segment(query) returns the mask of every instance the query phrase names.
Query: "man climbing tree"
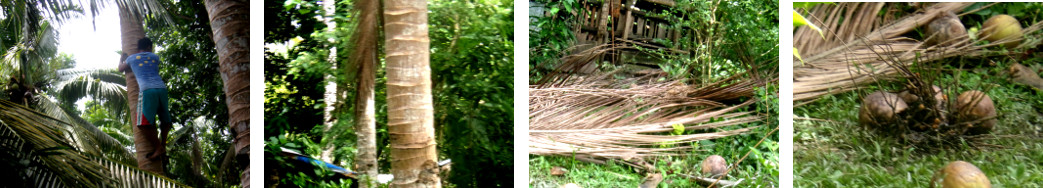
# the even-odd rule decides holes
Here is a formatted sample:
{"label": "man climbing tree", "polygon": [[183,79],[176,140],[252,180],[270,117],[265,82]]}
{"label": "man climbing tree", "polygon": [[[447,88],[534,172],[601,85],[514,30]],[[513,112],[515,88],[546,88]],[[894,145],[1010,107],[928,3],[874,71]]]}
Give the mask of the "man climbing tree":
{"label": "man climbing tree", "polygon": [[[135,115],[139,121],[134,123],[144,134],[149,145],[153,146],[154,150],[145,156],[150,159],[156,159],[161,157],[165,157],[165,145],[169,131],[172,127],[171,118],[168,106],[168,93],[164,82],[158,72],[159,57],[155,54],[151,52],[153,47],[152,42],[149,38],[143,38],[138,41],[138,53],[128,56],[119,67],[119,70],[124,72],[129,71],[133,72],[139,85],[140,89],[137,111]],[[157,132],[155,124],[157,114],[159,117],[161,130],[160,131],[161,140],[156,136]]]}

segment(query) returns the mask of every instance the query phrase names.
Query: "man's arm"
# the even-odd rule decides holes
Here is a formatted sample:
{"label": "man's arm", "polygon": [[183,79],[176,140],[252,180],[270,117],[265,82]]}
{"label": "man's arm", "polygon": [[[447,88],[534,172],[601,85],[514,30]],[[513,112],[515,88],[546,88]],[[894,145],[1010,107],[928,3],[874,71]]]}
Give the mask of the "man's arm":
{"label": "man's arm", "polygon": [[126,53],[123,53],[119,62],[118,69],[121,72],[127,73],[128,72],[132,72],[132,71],[129,66],[126,62],[126,60],[128,56]]}

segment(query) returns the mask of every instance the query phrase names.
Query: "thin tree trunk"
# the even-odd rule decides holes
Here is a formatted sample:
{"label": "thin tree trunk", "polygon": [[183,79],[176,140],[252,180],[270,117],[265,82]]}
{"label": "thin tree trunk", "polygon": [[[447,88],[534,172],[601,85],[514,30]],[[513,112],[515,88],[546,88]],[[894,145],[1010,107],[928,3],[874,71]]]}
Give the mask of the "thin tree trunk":
{"label": "thin tree trunk", "polygon": [[359,21],[356,29],[356,33],[353,39],[355,48],[351,57],[351,65],[358,65],[358,87],[356,97],[356,109],[355,114],[357,118],[355,126],[357,137],[357,150],[355,162],[355,168],[364,175],[360,184],[362,188],[375,187],[375,178],[378,172],[376,154],[376,129],[374,92],[375,84],[375,74],[377,59],[377,48],[379,35],[378,26],[378,13],[380,9],[379,0],[363,0],[355,2],[360,12]]}
{"label": "thin tree trunk", "polygon": [[434,138],[433,113],[429,60],[429,44],[426,1],[420,0],[386,1],[384,14],[385,22],[384,27],[386,48],[388,103],[388,129],[391,146],[391,171],[396,178],[391,182],[391,187],[440,187],[440,180],[438,176],[436,143]]}
{"label": "thin tree trunk", "polygon": [[233,142],[237,157],[245,167],[240,180],[241,186],[245,188],[250,186],[249,181],[249,147],[250,143],[249,112],[249,76],[250,72],[249,59],[249,31],[249,2],[245,0],[206,0],[205,2],[210,21],[212,31],[219,58],[220,70],[224,86],[229,113],[229,125],[236,136]]}
{"label": "thin tree trunk", "polygon": [[[133,71],[125,73],[126,87],[131,123],[135,144],[135,158],[138,163],[138,168],[165,176],[163,168],[164,157],[159,157],[154,160],[149,159],[145,156],[154,151],[153,145],[148,142],[147,136],[158,136],[156,135],[146,135],[141,131],[137,125],[138,120],[137,113],[137,108],[139,92],[139,88]],[[138,52],[137,41],[145,36],[141,20],[141,16],[130,12],[125,5],[121,3],[117,3],[120,18],[122,51],[129,55]]]}
{"label": "thin tree trunk", "polygon": [[[337,68],[336,57],[337,48],[330,44],[327,60],[331,65],[331,73],[325,75],[326,87],[325,85],[324,101],[326,106],[324,110],[324,131],[326,138],[326,145],[320,155],[321,160],[330,162],[334,162],[334,158],[333,153],[337,147],[336,143],[337,134],[330,134],[337,120],[336,116],[338,96],[338,83],[336,82],[336,78],[332,72],[335,72]],[[327,27],[326,32],[332,32],[336,29],[336,24],[333,20],[335,13],[335,0],[323,0],[323,4],[325,15],[324,21]],[[332,43],[334,39],[329,37],[328,41]]]}

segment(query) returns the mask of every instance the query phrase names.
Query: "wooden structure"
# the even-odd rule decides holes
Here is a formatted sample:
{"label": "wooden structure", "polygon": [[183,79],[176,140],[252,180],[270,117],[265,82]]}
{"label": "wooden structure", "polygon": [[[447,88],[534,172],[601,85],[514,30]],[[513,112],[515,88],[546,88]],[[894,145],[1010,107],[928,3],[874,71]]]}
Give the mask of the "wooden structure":
{"label": "wooden structure", "polygon": [[[657,41],[666,41],[677,42],[683,32],[676,29],[669,29],[669,23],[663,18],[651,14],[669,9],[676,4],[673,0],[586,0],[581,3],[583,7],[578,13],[579,22],[573,29],[578,46],[591,46],[601,44],[624,42],[641,43],[643,48],[667,48]],[[627,55],[633,50],[624,50],[624,51],[607,54],[612,61],[618,60],[620,55]],[[605,60],[606,56],[598,59]],[[575,49],[581,51],[586,48]]]}
{"label": "wooden structure", "polygon": [[579,12],[580,22],[574,30],[578,42],[585,43],[608,42],[607,39],[620,39],[651,43],[656,39],[675,41],[679,38],[681,32],[667,28],[668,24],[665,19],[651,15],[650,13],[668,9],[676,4],[671,0],[609,0],[599,1],[589,0],[583,2],[583,10]]}

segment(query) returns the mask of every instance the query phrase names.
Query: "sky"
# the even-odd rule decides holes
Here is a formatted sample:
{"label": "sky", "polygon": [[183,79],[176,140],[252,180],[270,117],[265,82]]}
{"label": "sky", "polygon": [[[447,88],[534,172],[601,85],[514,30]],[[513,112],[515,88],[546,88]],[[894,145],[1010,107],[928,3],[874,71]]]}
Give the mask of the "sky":
{"label": "sky", "polygon": [[109,5],[104,7],[94,19],[93,22],[96,27],[92,26],[92,21],[89,10],[85,10],[86,14],[77,18],[66,20],[58,26],[59,32],[59,44],[58,51],[73,55],[76,62],[75,69],[116,69],[120,55],[115,52],[121,49],[120,28],[117,7],[113,5]]}
{"label": "sky", "polygon": [[[69,19],[58,25],[59,33],[58,39],[59,43],[58,51],[71,54],[76,61],[75,69],[116,69],[119,61],[120,55],[115,52],[121,49],[121,35],[117,7],[113,5],[109,5],[104,7],[94,19],[92,24],[92,19],[90,15],[89,10],[85,10],[86,14],[77,18]],[[76,101],[77,108],[81,110],[85,109],[85,103],[87,98]]]}

